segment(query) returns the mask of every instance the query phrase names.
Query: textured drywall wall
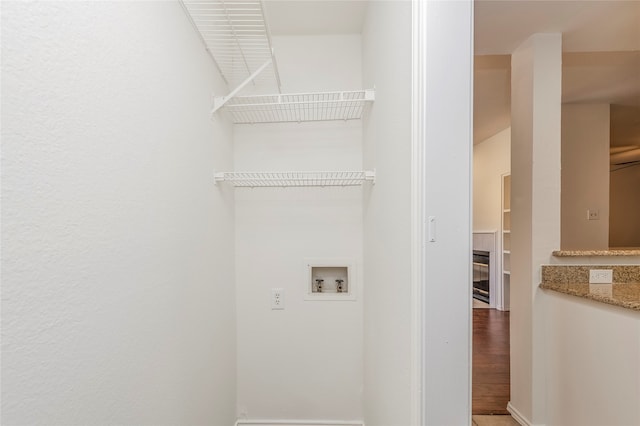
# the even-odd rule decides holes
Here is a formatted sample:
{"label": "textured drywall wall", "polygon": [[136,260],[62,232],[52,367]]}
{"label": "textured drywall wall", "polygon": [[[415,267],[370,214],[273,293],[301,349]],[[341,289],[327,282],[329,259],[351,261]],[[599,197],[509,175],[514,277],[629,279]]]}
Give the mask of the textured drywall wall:
{"label": "textured drywall wall", "polygon": [[213,186],[211,170],[232,168],[231,126],[209,120],[211,91],[227,91],[178,2],[2,2],[2,425],[142,425],[233,424],[235,417],[235,328],[233,192]]}
{"label": "textured drywall wall", "polygon": [[[305,188],[236,188],[236,264],[238,316],[238,417],[253,419],[362,420],[362,332],[363,300],[360,282],[362,259],[362,189],[358,187]],[[362,170],[362,125],[360,121],[236,125],[234,132],[235,167],[238,171],[337,170]],[[357,90],[361,88],[361,45],[359,35],[334,36],[274,37],[274,46],[278,55],[278,65],[285,91]],[[337,301],[305,301],[308,281],[305,258],[352,259],[357,300]],[[270,310],[271,288],[284,288],[284,310]]]}
{"label": "textured drywall wall", "polygon": [[365,86],[376,86],[376,100],[363,122],[363,159],[365,168],[375,168],[378,178],[375,187],[364,189],[364,282],[365,294],[364,317],[364,349],[365,423],[369,425],[410,425],[411,287],[411,214],[410,210],[411,154],[411,4],[407,2],[372,2],[368,5],[363,32],[363,80]]}
{"label": "textured drywall wall", "polygon": [[[609,248],[609,164],[610,106],[606,104],[568,104],[562,106],[562,136],[561,211],[561,248],[567,250],[593,250]],[[589,220],[588,213],[591,209],[599,211],[599,220]]]}

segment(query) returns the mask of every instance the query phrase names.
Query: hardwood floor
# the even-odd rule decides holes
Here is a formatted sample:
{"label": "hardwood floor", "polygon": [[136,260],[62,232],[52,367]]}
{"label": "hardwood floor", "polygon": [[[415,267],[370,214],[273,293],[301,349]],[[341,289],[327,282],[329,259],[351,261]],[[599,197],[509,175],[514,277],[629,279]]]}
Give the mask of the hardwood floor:
{"label": "hardwood floor", "polygon": [[509,313],[492,309],[473,309],[473,350],[472,373],[472,414],[509,414],[506,408],[510,397],[510,371],[509,348]]}

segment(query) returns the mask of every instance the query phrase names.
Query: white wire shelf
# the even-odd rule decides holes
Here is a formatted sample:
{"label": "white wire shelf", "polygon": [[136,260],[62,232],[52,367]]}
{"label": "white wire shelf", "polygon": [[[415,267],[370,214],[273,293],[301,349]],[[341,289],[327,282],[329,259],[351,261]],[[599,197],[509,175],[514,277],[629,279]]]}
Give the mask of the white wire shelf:
{"label": "white wire shelf", "polygon": [[277,66],[273,54],[273,49],[270,33],[265,15],[264,6],[262,0],[181,0],[184,7],[194,26],[198,32],[226,82],[233,87],[237,86],[244,81],[266,62],[271,61],[266,71],[252,78],[253,84],[260,87],[275,88],[280,92],[280,83]]}
{"label": "white wire shelf", "polygon": [[185,10],[195,29],[201,37],[223,78],[232,89],[228,95],[215,97],[212,113],[223,107],[230,113],[233,122],[239,124],[296,122],[311,121],[350,120],[361,119],[366,102],[374,101],[375,91],[369,90],[324,92],[249,96],[237,96],[248,84],[253,84],[255,92],[262,93],[273,91],[281,92],[281,85],[263,0],[181,0]]}
{"label": "white wire shelf", "polygon": [[315,187],[338,186],[344,187],[349,186],[359,186],[370,180],[375,185],[375,171],[290,171],[286,172],[221,172],[215,173],[215,182],[227,182],[236,187]]}
{"label": "white wire shelf", "polygon": [[230,115],[233,122],[239,124],[272,123],[317,121],[352,120],[361,118],[366,104],[375,100],[375,90],[370,89],[366,90],[284,94],[249,96],[237,96],[228,100],[224,108]]}

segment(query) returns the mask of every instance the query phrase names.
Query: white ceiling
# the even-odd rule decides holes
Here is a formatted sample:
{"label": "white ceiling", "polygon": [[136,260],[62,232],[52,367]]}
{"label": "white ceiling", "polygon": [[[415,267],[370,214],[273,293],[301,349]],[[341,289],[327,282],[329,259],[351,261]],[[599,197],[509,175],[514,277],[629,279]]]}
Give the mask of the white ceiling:
{"label": "white ceiling", "polygon": [[[510,54],[531,34],[545,32],[561,32],[563,36],[563,102],[600,102],[626,106],[624,117],[614,118],[622,109],[612,110],[612,119],[620,129],[639,119],[635,115],[640,109],[640,0],[568,0],[475,0],[475,48],[476,62],[474,101],[474,142],[479,142],[510,125]],[[271,32],[275,36],[284,35],[361,34],[367,0],[265,0],[266,13]]]}
{"label": "white ceiling", "polygon": [[[640,120],[640,1],[510,1],[476,0],[475,9],[475,54],[492,56],[476,56],[474,103],[474,143],[479,142],[507,127],[510,121],[510,98],[507,94],[510,83],[509,60],[498,61],[495,55],[503,55],[505,59],[531,34],[543,32],[563,32],[563,62],[562,103],[606,103],[623,106],[628,108],[612,108],[612,139],[622,134],[627,140],[640,132],[638,124]],[[487,68],[487,61],[493,66]]]}
{"label": "white ceiling", "polygon": [[533,33],[558,32],[563,33],[563,51],[570,52],[640,50],[640,1],[618,1],[612,0],[590,1],[532,1],[528,0],[522,1],[475,0],[475,53],[481,55],[493,54],[509,54]]}
{"label": "white ceiling", "polygon": [[307,35],[330,34],[361,34],[367,2],[363,0],[349,0],[345,1],[323,0],[265,0],[265,12],[272,35]]}
{"label": "white ceiling", "polygon": [[[476,54],[482,55],[509,54],[534,32],[563,32],[563,50],[568,52],[640,50],[640,1],[636,0],[583,0],[475,0],[475,38]],[[366,8],[367,0],[264,0],[267,18],[273,35],[347,34],[361,33]],[[409,1],[405,0],[387,0],[392,1]]]}

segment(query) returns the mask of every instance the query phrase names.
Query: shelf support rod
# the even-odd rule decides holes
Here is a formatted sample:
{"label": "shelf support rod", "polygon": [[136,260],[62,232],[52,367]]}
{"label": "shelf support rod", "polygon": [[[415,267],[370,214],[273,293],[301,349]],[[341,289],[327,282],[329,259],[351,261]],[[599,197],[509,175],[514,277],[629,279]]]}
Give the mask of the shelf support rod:
{"label": "shelf support rod", "polygon": [[249,83],[255,79],[266,67],[272,63],[272,59],[268,59],[266,62],[255,71],[244,81],[230,93],[226,96],[222,97],[214,97],[214,105],[212,110],[212,114],[214,113],[223,106],[241,90]]}

